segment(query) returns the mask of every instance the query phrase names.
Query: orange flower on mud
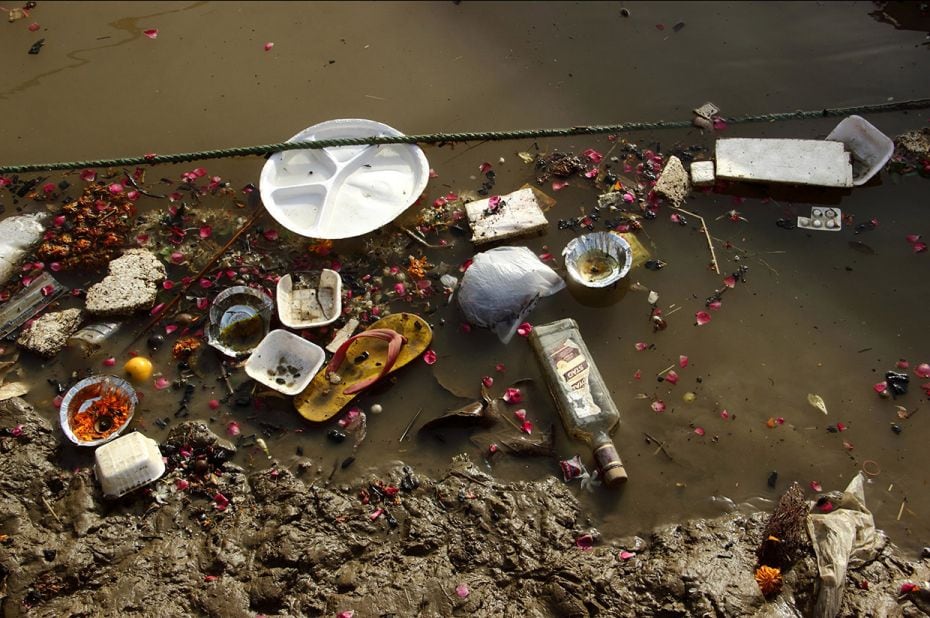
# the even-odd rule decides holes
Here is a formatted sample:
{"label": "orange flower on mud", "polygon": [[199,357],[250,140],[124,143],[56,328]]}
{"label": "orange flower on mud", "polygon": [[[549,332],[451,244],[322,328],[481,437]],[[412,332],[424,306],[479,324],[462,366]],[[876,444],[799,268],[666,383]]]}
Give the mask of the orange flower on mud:
{"label": "orange flower on mud", "polygon": [[174,358],[179,360],[187,358],[200,347],[202,343],[200,339],[188,335],[177,340],[173,346],[172,350],[172,354]]}
{"label": "orange flower on mud", "polygon": [[783,582],[779,567],[775,568],[763,565],[758,568],[755,573],[755,579],[761,590],[763,595],[767,597],[778,592],[781,588]]}

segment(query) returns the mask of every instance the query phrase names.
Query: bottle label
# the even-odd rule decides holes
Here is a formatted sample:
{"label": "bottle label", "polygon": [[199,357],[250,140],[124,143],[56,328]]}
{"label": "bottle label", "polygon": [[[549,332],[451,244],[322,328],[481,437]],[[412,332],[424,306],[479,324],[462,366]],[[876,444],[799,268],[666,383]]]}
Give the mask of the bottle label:
{"label": "bottle label", "polygon": [[600,414],[601,410],[594,402],[591,394],[588,379],[590,372],[590,366],[580,347],[569,338],[549,355],[550,362],[555,369],[558,378],[562,383],[576,418],[585,418]]}

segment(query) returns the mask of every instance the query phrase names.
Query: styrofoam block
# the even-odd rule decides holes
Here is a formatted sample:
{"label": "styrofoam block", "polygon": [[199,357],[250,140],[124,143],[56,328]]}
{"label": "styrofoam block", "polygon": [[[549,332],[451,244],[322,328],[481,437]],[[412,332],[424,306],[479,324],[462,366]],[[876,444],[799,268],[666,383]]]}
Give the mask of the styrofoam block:
{"label": "styrofoam block", "polygon": [[715,170],[713,161],[696,161],[691,163],[690,170],[692,184],[696,186],[704,186],[713,185],[715,181]]}
{"label": "styrofoam block", "polygon": [[133,432],[98,447],[95,453],[95,473],[105,495],[109,497],[118,497],[160,478],[165,470],[165,465],[156,442],[138,432]]}
{"label": "styrofoam block", "polygon": [[765,182],[834,187],[853,187],[851,159],[841,142],[814,140],[742,138],[717,139],[716,146],[716,176],[725,179],[753,182]]}

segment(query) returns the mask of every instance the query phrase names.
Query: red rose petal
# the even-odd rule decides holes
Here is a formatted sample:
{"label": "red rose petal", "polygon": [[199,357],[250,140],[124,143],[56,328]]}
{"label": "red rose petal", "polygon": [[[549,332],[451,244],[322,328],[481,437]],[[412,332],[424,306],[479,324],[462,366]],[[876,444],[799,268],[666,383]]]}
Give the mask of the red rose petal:
{"label": "red rose petal", "polygon": [[699,436],[704,436],[705,434],[705,430],[701,427],[696,427],[693,432]]}
{"label": "red rose petal", "polygon": [[649,345],[643,342],[638,342],[634,344],[634,346],[637,351],[643,351],[647,349]]}
{"label": "red rose petal", "polygon": [[666,381],[674,385],[678,383],[679,379],[679,375],[673,370],[671,370],[666,374],[665,379]]}
{"label": "red rose petal", "polygon": [[704,325],[711,321],[711,315],[704,311],[699,311],[695,313],[696,325],[700,326]]}
{"label": "red rose petal", "polygon": [[211,399],[208,403],[208,407],[212,410],[216,410],[220,407],[220,403],[219,401],[215,399]]}
{"label": "red rose petal", "polygon": [[485,174],[492,169],[492,164],[488,162],[483,162],[479,167],[479,171],[481,174]]}
{"label": "red rose petal", "polygon": [[522,394],[519,388],[507,388],[502,398],[506,402],[512,404],[520,403],[522,400]]}
{"label": "red rose petal", "polygon": [[911,234],[906,236],[906,238],[907,242],[913,244],[917,242],[921,239],[921,235],[919,234]]}
{"label": "red rose petal", "polygon": [[883,381],[873,385],[873,390],[877,393],[881,394],[887,391],[887,382]]}
{"label": "red rose petal", "polygon": [[928,251],[928,245],[921,241],[913,243],[912,245],[914,253],[920,253]]}
{"label": "red rose petal", "polygon": [[423,356],[424,362],[428,365],[434,365],[437,361],[437,354],[432,350],[430,349],[425,352]]}
{"label": "red rose petal", "polygon": [[29,31],[32,32],[38,31],[40,29],[40,25],[39,24],[34,22],[29,25],[28,28]]}
{"label": "red rose petal", "polygon": [[533,425],[530,421],[526,421],[522,423],[521,428],[522,431],[527,434],[532,434],[533,426]]}
{"label": "red rose petal", "polygon": [[230,503],[229,499],[225,497],[222,493],[217,492],[213,498],[215,508],[219,511],[225,511],[228,507]]}
{"label": "red rose petal", "polygon": [[485,377],[482,377],[481,381],[484,387],[488,388],[492,387],[494,383],[494,379],[492,377],[488,376],[483,376]]}
{"label": "red rose petal", "polygon": [[241,435],[241,429],[239,423],[235,421],[230,421],[227,426],[226,431],[229,436],[234,437]]}
{"label": "red rose petal", "polygon": [[632,558],[636,555],[634,552],[630,552],[625,550],[621,550],[618,555],[618,557],[622,560],[626,561]]}
{"label": "red rose petal", "polygon": [[641,370],[637,370],[633,375],[634,379],[639,380],[641,379]]}
{"label": "red rose petal", "polygon": [[811,489],[816,492],[822,492],[822,486],[818,481],[814,480],[813,479],[810,483],[810,485]]}
{"label": "red rose petal", "polygon": [[157,38],[158,34],[158,29],[147,29],[143,31],[143,34],[147,37],[153,40]]}
{"label": "red rose petal", "polygon": [[727,288],[735,288],[736,282],[736,278],[731,275],[726,277],[723,281]]}
{"label": "red rose petal", "polygon": [[921,363],[915,368],[914,373],[919,377],[925,379],[930,377],[930,364],[926,363]]}
{"label": "red rose petal", "polygon": [[269,51],[273,48],[275,44],[272,42],[268,42],[264,44],[264,51],[268,52]]}
{"label": "red rose petal", "polygon": [[730,413],[725,409],[720,412],[720,417],[725,420],[728,420],[730,417]]}
{"label": "red rose petal", "polygon": [[659,413],[665,411],[667,405],[661,400],[656,400],[652,402],[651,407],[653,411]]}
{"label": "red rose petal", "polygon": [[102,364],[107,367],[111,367],[115,365],[116,363],[116,359],[112,357],[110,357],[103,360]]}
{"label": "red rose petal", "polygon": [[563,189],[570,184],[566,181],[553,181],[552,184],[552,190],[555,191],[559,191]]}
{"label": "red rose petal", "polygon": [[600,163],[603,159],[603,155],[599,152],[593,149],[586,149],[582,154],[589,159],[592,163],[596,164]]}
{"label": "red rose petal", "polygon": [[112,194],[117,195],[122,193],[124,189],[123,185],[119,183],[111,183],[108,187],[108,191]]}
{"label": "red rose petal", "polygon": [[528,337],[531,332],[532,332],[533,328],[532,324],[528,322],[524,322],[518,326],[517,330],[517,334],[523,337]]}
{"label": "red rose petal", "polygon": [[679,357],[679,364],[680,368],[685,368],[687,367],[689,363],[689,359],[687,356],[681,355]]}

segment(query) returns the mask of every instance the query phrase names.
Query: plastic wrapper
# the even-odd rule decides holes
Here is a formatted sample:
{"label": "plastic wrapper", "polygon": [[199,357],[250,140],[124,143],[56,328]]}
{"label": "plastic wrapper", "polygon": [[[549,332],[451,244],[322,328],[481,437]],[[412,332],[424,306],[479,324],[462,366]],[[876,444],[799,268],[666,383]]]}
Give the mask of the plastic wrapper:
{"label": "plastic wrapper", "polygon": [[41,239],[44,231],[43,220],[45,215],[39,214],[15,216],[0,221],[0,285],[5,284],[17,270],[18,264],[25,256],[29,248]]}
{"label": "plastic wrapper", "polygon": [[554,294],[564,288],[565,284],[558,274],[546,265],[528,248],[506,246],[492,249],[475,255],[472,263],[465,273],[459,289],[458,302],[467,320],[473,324],[491,329],[503,343],[508,343],[516,331],[541,298]]}
{"label": "plastic wrapper", "polygon": [[807,518],[808,531],[814,546],[821,582],[814,615],[820,618],[832,618],[838,614],[842,601],[848,567],[861,565],[873,560],[884,543],[884,537],[876,530],[871,512],[866,508],[862,474],[857,474],[844,491],[843,497],[837,509],[825,514],[809,514]]}

